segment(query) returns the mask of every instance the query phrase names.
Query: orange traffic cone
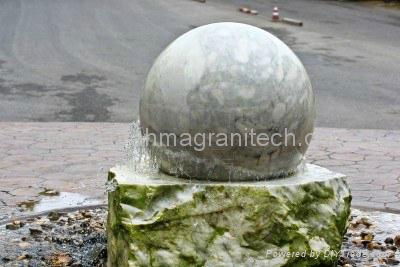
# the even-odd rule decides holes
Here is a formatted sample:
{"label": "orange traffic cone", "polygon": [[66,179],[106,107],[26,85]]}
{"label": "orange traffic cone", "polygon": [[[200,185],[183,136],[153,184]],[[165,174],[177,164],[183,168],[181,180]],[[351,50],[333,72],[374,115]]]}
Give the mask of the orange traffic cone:
{"label": "orange traffic cone", "polygon": [[251,10],[249,8],[245,7],[241,7],[240,6],[239,11],[245,13],[250,13]]}
{"label": "orange traffic cone", "polygon": [[273,21],[275,22],[280,20],[278,7],[276,5],[273,9],[272,17],[272,21]]}

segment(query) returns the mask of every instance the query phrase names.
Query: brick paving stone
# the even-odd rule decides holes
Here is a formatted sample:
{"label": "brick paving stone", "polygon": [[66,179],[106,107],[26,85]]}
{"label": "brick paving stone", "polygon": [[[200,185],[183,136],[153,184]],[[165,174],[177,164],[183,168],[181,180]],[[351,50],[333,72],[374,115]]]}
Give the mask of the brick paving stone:
{"label": "brick paving stone", "polygon": [[400,208],[400,201],[398,201],[396,202],[386,203],[385,205],[387,209],[389,209],[394,211],[398,211]]}
{"label": "brick paving stone", "polygon": [[383,203],[389,204],[390,203],[396,203],[397,201],[396,197],[395,199],[393,194],[391,197],[390,195],[388,195],[384,197],[373,197],[369,200],[372,202]]}
{"label": "brick paving stone", "polygon": [[355,162],[354,161],[346,160],[340,160],[325,158],[327,159],[320,160],[316,160],[318,161],[320,165],[327,167],[332,167],[337,166],[341,167],[344,166],[351,166],[355,164]]}
{"label": "brick paving stone", "polygon": [[396,193],[400,192],[400,184],[395,184],[397,185],[385,185],[384,188],[386,191],[398,192]]}
{"label": "brick paving stone", "polygon": [[356,191],[369,191],[382,190],[383,188],[383,186],[382,185],[378,185],[370,184],[364,183],[366,184],[358,184],[354,185],[353,189],[351,190]]}
{"label": "brick paving stone", "polygon": [[392,197],[395,202],[397,200],[396,196],[397,192],[392,192],[383,190],[357,190],[353,188],[352,190],[352,194],[355,195],[360,195],[363,193],[368,194],[367,196],[378,198]]}
{"label": "brick paving stone", "polygon": [[354,162],[355,161],[360,161],[364,160],[365,156],[363,154],[353,153],[341,153],[343,154],[337,153],[335,153],[331,155],[330,158],[338,160],[342,160]]}
{"label": "brick paving stone", "polygon": [[370,200],[363,202],[362,201],[358,202],[356,201],[352,203],[352,206],[356,208],[362,208],[373,209],[382,210],[393,211],[386,208],[385,203],[378,202],[374,202]]}
{"label": "brick paving stone", "polygon": [[[348,184],[350,184],[352,188],[356,188],[358,185],[363,184],[361,185],[366,184],[371,184],[373,180],[371,179],[366,179],[358,178],[360,179],[355,179],[352,177],[348,177],[347,182],[348,180]],[[344,172],[341,173],[346,173],[348,176],[348,173]]]}
{"label": "brick paving stone", "polygon": [[[358,199],[359,197],[363,197],[368,196],[369,191],[364,191],[354,190],[354,188],[350,185],[352,197],[353,197],[353,201],[354,199]],[[369,199],[372,197],[368,197]]]}
{"label": "brick paving stone", "polygon": [[[353,196],[352,202],[352,206],[355,207],[364,207],[368,206],[368,205],[370,198],[364,199],[361,197],[355,197]],[[370,208],[369,206],[368,208]]]}
{"label": "brick paving stone", "polygon": [[[19,201],[31,199],[40,200],[43,196],[38,195],[45,187],[62,192],[74,192],[90,197],[94,197],[104,202],[106,200],[105,183],[108,169],[112,166],[123,161],[127,157],[124,149],[129,135],[130,125],[126,123],[18,123],[0,122],[0,220],[21,215],[28,212],[17,207]],[[349,184],[353,193],[353,205],[358,207],[390,210],[400,212],[400,131],[345,129],[317,128],[306,156],[308,161],[347,175]]]}
{"label": "brick paving stone", "polygon": [[372,184],[383,185],[386,187],[390,186],[394,186],[398,185],[398,183],[397,178],[396,180],[397,175],[393,175],[387,174],[387,176],[385,175],[381,175],[381,177],[375,178],[373,179]]}
{"label": "brick paving stone", "polygon": [[[396,211],[400,211],[400,200],[399,196],[400,188],[400,147],[400,131],[344,129],[317,128],[315,132],[313,140],[307,153],[307,158],[314,163],[345,174],[348,176],[348,181],[353,193],[353,205],[359,207],[381,209],[388,209]],[[335,161],[329,163],[329,159],[349,161],[352,164],[344,164],[339,167]]]}

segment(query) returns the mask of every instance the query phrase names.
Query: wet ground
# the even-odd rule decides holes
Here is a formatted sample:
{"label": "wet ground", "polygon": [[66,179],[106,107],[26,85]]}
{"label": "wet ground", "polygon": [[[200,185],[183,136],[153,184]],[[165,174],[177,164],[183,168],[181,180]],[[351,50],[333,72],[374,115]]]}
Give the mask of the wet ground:
{"label": "wet ground", "polygon": [[[69,192],[60,192],[56,190],[47,188],[39,192],[36,199],[29,199],[20,201],[16,203],[16,210],[14,210],[13,214],[24,214],[25,217],[30,216],[34,214],[44,214],[52,210],[63,210],[76,209],[76,207],[86,207],[90,208],[96,206],[100,206],[105,202],[97,198],[77,193]],[[0,224],[8,221],[7,216],[0,216]]]}
{"label": "wet ground", "polygon": [[386,213],[374,211],[375,212],[368,212],[357,210],[353,210],[348,230],[343,241],[342,251],[342,255],[339,263],[343,266],[351,267],[352,266],[362,267],[367,266],[395,266],[400,264],[400,215],[398,214]]}
{"label": "wet ground", "polygon": [[102,202],[100,200],[88,197],[77,193],[65,192],[60,192],[51,189],[47,189],[39,193],[39,195],[44,196],[38,200],[32,200],[22,201],[18,203],[18,207],[26,212],[27,214],[32,213],[40,213],[56,209],[63,209],[74,208],[80,206],[91,206],[98,205]]}
{"label": "wet ground", "polygon": [[[101,208],[64,212],[55,211],[39,216],[34,216],[0,225],[0,266],[105,266],[106,256],[106,239],[105,228],[106,208]],[[400,264],[400,215],[380,212],[364,212],[357,210],[353,210],[349,228],[344,240],[339,265],[348,267],[353,266],[359,267],[368,266],[394,266]]]}
{"label": "wet ground", "polygon": [[31,217],[11,222],[0,226],[0,266],[94,266],[105,266],[104,261],[106,257],[106,249],[105,220],[106,212],[105,208],[90,209],[67,212],[51,212],[45,215]]}

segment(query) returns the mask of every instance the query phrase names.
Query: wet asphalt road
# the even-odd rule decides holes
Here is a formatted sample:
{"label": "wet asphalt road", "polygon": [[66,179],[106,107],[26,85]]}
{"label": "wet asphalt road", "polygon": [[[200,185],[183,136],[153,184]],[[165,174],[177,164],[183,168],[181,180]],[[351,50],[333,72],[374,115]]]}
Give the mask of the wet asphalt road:
{"label": "wet asphalt road", "polygon": [[[189,0],[78,0],[0,0],[0,121],[103,121],[128,122],[137,118],[139,95],[147,72],[155,58],[164,47],[182,33],[200,25],[220,21],[234,21],[247,23],[264,28],[274,33],[294,49],[305,65],[311,77],[317,99],[317,125],[324,127],[368,128],[400,129],[400,10],[343,2],[315,0],[278,0],[282,15],[303,20],[306,25],[302,28],[269,22],[272,8],[277,1],[258,0],[246,1],[209,0],[204,4]],[[236,10],[242,3],[249,3],[261,13],[257,17],[240,13]]]}

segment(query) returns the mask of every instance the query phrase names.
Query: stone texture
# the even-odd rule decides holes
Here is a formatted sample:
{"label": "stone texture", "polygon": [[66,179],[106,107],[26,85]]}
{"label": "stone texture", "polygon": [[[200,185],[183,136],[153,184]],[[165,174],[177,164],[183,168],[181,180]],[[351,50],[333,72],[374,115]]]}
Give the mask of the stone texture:
{"label": "stone texture", "polygon": [[[150,139],[163,171],[181,176],[207,180],[211,179],[230,180],[252,180],[256,177],[262,179],[279,176],[283,176],[296,171],[308,146],[306,135],[312,132],[315,116],[314,98],[309,78],[301,62],[291,50],[281,41],[264,30],[249,25],[237,23],[215,23],[196,28],[179,37],[162,52],[150,70],[140,102],[140,117],[142,125],[150,134],[155,133],[157,137]],[[264,140],[248,145],[251,141],[249,133],[252,129],[258,137],[262,133],[275,142],[267,145]],[[168,146],[166,137],[161,138],[159,133],[175,133],[178,138],[175,146],[170,138]],[[285,135],[285,130],[296,138],[289,136],[287,145],[275,145],[284,139],[273,134]],[[188,138],[186,134],[190,135],[191,145],[182,145],[181,141]],[[226,145],[217,145],[225,142],[222,134],[228,134]],[[199,149],[197,143],[206,143],[205,149]],[[241,135],[241,143],[236,136],[231,138],[230,133]]]}
{"label": "stone texture", "polygon": [[[109,193],[108,242],[108,266],[283,266],[334,266],[338,257],[332,251],[339,251],[350,211],[351,198],[344,176],[314,165],[308,165],[303,173],[283,179],[254,182],[242,182],[230,183],[191,181],[160,174],[145,175],[136,173],[124,166],[112,168],[108,176],[116,186],[116,190]],[[273,255],[275,253],[297,253],[306,253],[305,257]],[[326,257],[327,253],[331,253],[332,257]]]}

